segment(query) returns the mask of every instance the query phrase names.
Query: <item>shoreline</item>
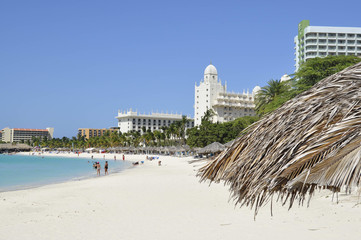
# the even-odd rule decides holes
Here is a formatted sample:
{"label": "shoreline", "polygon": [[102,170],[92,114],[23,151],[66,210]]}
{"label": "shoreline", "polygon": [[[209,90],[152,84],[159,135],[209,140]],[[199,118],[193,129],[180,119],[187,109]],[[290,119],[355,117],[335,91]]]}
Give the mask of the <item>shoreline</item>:
{"label": "shoreline", "polygon": [[[253,217],[254,212],[246,207],[234,206],[234,202],[229,200],[228,187],[220,184],[199,183],[199,178],[195,177],[197,169],[206,162],[196,162],[189,164],[191,157],[182,158],[165,156],[160,156],[163,165],[158,166],[157,161],[147,161],[142,165],[105,177],[88,179],[43,186],[38,188],[10,192],[0,193],[0,214],[5,221],[0,226],[0,239],[14,240],[31,238],[38,239],[110,239],[133,239],[137,240],[154,239],[164,240],[173,239],[233,239],[241,236],[246,239],[284,239],[286,235],[296,239],[358,239],[361,234],[361,206],[356,203],[357,196],[339,195],[339,204],[331,202],[332,194],[327,191],[317,192],[308,208],[295,206],[290,210],[277,201],[273,203],[273,217],[270,213],[269,205],[260,209],[255,222]],[[145,155],[134,155],[134,159],[145,159]]]}
{"label": "shoreline", "polygon": [[[69,182],[78,181],[82,181],[88,179],[96,178],[101,177],[105,177],[102,171],[101,176],[90,174],[85,175],[81,176],[76,176],[69,178],[53,180],[49,182],[43,181],[39,181],[35,183],[22,185],[0,188],[0,194],[2,193],[9,192],[18,191],[36,188],[43,187],[43,186],[59,184]],[[90,154],[79,156],[74,153],[41,153],[40,155],[36,154],[33,155],[28,152],[19,152],[13,155],[27,156],[42,157],[67,158],[75,159],[79,158],[83,159],[87,159],[93,162],[96,161],[114,161],[114,159],[104,159],[100,156],[97,158],[91,159],[91,155],[95,154]],[[117,169],[110,171],[108,175],[119,174],[126,170],[135,167],[131,165],[129,160],[124,160],[130,165],[122,169]],[[118,161],[123,161],[122,159]],[[38,152],[33,152],[36,153]],[[117,158],[118,160],[118,155]]]}

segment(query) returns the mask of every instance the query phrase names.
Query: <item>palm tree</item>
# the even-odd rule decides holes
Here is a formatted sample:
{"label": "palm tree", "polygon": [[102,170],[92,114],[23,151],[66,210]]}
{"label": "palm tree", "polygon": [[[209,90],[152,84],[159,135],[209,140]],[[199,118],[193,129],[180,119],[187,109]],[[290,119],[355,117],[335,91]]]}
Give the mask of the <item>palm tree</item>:
{"label": "palm tree", "polygon": [[257,94],[255,98],[256,108],[257,112],[258,111],[263,108],[266,104],[270,103],[271,101],[275,99],[275,97],[283,93],[288,90],[289,90],[289,85],[284,83],[279,80],[274,80],[272,79],[267,82],[268,85],[261,88],[261,89]]}
{"label": "palm tree", "polygon": [[215,117],[215,113],[213,109],[208,109],[205,113],[201,120],[201,123],[205,122],[203,121],[207,122],[211,122],[211,121],[213,117],[214,115]]}
{"label": "palm tree", "polygon": [[157,130],[156,129],[153,133],[155,138],[157,142],[158,147],[159,146],[161,142],[161,132]]}
{"label": "palm tree", "polygon": [[187,116],[183,115],[182,117],[180,129],[179,128],[180,132],[180,137],[182,138],[183,144],[185,144],[186,128],[188,121],[189,123],[189,118],[188,120]]}

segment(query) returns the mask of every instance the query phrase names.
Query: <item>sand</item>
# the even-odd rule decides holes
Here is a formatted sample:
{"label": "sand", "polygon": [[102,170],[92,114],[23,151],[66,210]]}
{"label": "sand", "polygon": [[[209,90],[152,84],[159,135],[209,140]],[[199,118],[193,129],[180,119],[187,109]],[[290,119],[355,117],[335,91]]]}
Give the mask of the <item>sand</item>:
{"label": "sand", "polygon": [[[145,160],[145,163],[131,168],[119,173],[83,180],[49,185],[31,189],[0,193],[0,239],[8,240],[15,239],[98,239],[128,239],[132,240],[151,239],[266,239],[361,239],[361,207],[357,195],[349,195],[339,194],[339,204],[331,201],[332,194],[328,192],[318,192],[311,202],[310,207],[295,207],[288,211],[287,207],[274,202],[272,218],[269,205],[261,209],[254,222],[253,211],[248,208],[235,207],[233,202],[229,202],[229,192],[227,187],[221,184],[199,183],[199,179],[195,177],[197,169],[205,162],[189,164],[190,157],[181,158],[160,156],[163,165],[159,167],[157,161],[146,161],[143,155],[125,155],[128,161]],[[114,155],[108,154],[106,159],[113,159]],[[79,157],[90,157],[86,153]],[[102,154],[94,157],[102,157]]]}

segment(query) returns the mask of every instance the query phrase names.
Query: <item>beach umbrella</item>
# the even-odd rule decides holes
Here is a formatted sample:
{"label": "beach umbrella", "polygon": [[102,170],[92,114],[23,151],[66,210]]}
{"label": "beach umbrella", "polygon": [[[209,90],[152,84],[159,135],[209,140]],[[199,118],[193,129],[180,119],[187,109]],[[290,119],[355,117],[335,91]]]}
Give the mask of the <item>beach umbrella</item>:
{"label": "beach umbrella", "polygon": [[27,151],[31,150],[32,147],[26,144],[13,144],[15,145],[7,143],[5,144],[0,144],[0,150],[3,151],[15,151],[13,150],[22,151]]}
{"label": "beach umbrella", "polygon": [[227,148],[231,146],[234,142],[236,140],[232,140],[228,142],[223,145]]}
{"label": "beach umbrella", "polygon": [[222,144],[218,142],[214,142],[210,144],[205,147],[198,150],[197,153],[200,154],[202,154],[217,153],[222,152],[225,148],[226,147]]}
{"label": "beach umbrella", "polygon": [[187,145],[184,145],[181,147],[183,147],[185,151],[188,151],[192,149]]}
{"label": "beach umbrella", "polygon": [[255,207],[255,214],[262,205],[271,200],[273,195],[277,194],[284,203],[289,202],[290,208],[295,200],[302,204],[307,195],[311,196],[315,189],[319,187],[329,189],[336,193],[344,188],[349,190],[360,185],[361,173],[361,62],[355,65],[322,80],[316,84],[310,89],[300,94],[247,128],[240,137],[235,140],[228,149],[223,152],[212,162],[200,169],[199,174],[202,179],[216,182],[223,181],[230,185],[231,195],[237,204]]}

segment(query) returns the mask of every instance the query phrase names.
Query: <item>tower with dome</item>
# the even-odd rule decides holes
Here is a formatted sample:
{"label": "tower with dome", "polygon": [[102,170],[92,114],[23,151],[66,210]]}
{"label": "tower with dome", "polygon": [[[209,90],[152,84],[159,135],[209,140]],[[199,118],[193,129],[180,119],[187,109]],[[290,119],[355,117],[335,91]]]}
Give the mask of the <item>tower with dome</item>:
{"label": "tower with dome", "polygon": [[199,85],[195,84],[194,124],[197,126],[201,124],[201,120],[207,110],[212,108],[215,113],[212,120],[214,122],[224,122],[231,121],[243,116],[255,116],[254,95],[261,89],[257,85],[250,94],[247,90],[247,92],[239,93],[227,92],[227,86],[226,81],[223,86],[221,81],[218,77],[218,72],[214,65],[211,62],[206,68],[204,72],[204,78],[200,81]]}

